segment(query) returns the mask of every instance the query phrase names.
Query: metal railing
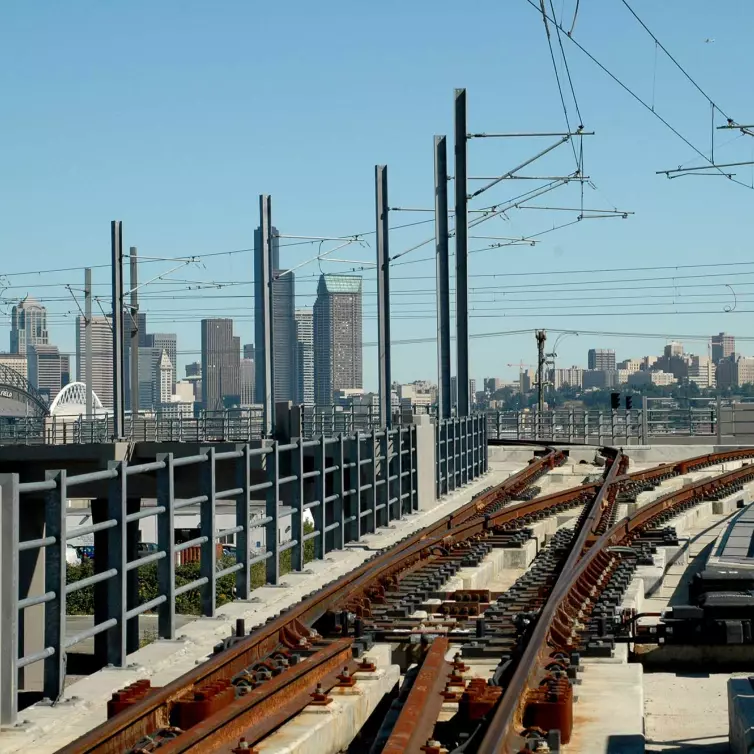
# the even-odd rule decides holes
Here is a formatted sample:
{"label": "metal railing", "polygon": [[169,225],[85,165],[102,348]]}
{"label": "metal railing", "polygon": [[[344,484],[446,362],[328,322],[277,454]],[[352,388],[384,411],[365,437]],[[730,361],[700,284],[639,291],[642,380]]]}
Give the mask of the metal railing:
{"label": "metal railing", "polygon": [[541,412],[536,410],[529,411],[491,412],[487,414],[487,433],[489,438],[519,440],[544,440],[549,441],[601,445],[606,443],[617,444],[621,443],[630,444],[646,443],[648,436],[644,420],[646,413],[640,409],[608,411],[571,410],[553,410]]}
{"label": "metal railing", "polygon": [[[101,635],[99,660],[122,668],[128,655],[139,648],[138,617],[149,610],[158,613],[158,638],[174,639],[176,631],[176,597],[193,589],[200,593],[202,615],[215,615],[217,579],[235,573],[236,598],[248,599],[252,590],[251,567],[264,562],[264,582],[279,583],[282,554],[290,550],[292,571],[304,569],[304,543],[313,539],[315,560],[418,509],[416,426],[288,441],[265,440],[220,453],[210,446],[187,458],[164,453],[147,463],[110,462],[108,469],[70,476],[65,469],[45,472],[44,481],[20,482],[17,474],[0,474],[0,580],[2,603],[0,623],[0,724],[12,724],[16,719],[19,670],[43,662],[43,694],[53,700],[60,697],[64,686],[67,649],[83,640]],[[94,626],[73,636],[66,636],[67,599],[71,593],[92,585],[96,591]],[[94,535],[94,576],[66,584],[66,543],[86,535]],[[181,586],[176,586],[176,553],[193,546],[201,547],[198,579]],[[67,501],[71,491],[78,497],[92,497],[93,524],[66,529]],[[199,512],[199,536],[185,543],[175,544],[175,512],[189,507]],[[157,551],[137,557],[139,522],[148,517],[157,517]],[[139,602],[138,569],[156,562],[159,595],[146,602]],[[33,620],[43,627],[43,640],[29,649],[18,636],[25,611],[41,607]],[[232,535],[236,538],[235,563],[218,570],[216,543]],[[43,554],[33,558],[43,570],[43,588],[31,594],[29,565],[21,566],[26,553]],[[235,503],[235,525],[218,530],[216,504],[223,501]],[[459,466],[462,481],[482,472],[478,446],[473,460]],[[25,539],[20,533],[34,509],[40,519],[34,537]],[[254,553],[251,548],[252,530],[264,530],[264,548]],[[156,505],[142,507],[140,499],[153,488]],[[290,520],[290,537],[280,537],[281,521]],[[254,500],[266,511],[262,518],[253,516]],[[304,520],[311,516],[314,531],[304,534]],[[193,496],[176,497],[176,485],[180,488]],[[195,487],[189,491],[187,480],[196,477]],[[91,486],[106,487],[106,496]]]}
{"label": "metal railing", "polygon": [[455,417],[440,421],[435,424],[436,443],[435,468],[436,494],[438,498],[455,490],[485,473],[488,468],[487,424],[484,414],[475,414],[467,417]]}
{"label": "metal railing", "polygon": [[[126,414],[122,439],[137,442],[247,442],[261,439],[263,435],[263,420],[261,408],[253,407],[218,411],[201,411],[197,417],[178,417],[158,413],[152,416]],[[84,444],[112,442],[114,437],[114,421],[111,415],[105,414],[89,420],[82,416],[59,416],[22,418],[11,422],[0,422],[0,444],[20,444],[33,445]],[[379,410],[372,405],[344,407],[329,405],[325,406],[303,406],[301,413],[302,431],[305,437],[315,437],[321,435],[334,436],[340,433],[368,432],[380,426]],[[411,424],[414,413],[429,413],[419,406],[415,411],[394,413],[394,424]]]}

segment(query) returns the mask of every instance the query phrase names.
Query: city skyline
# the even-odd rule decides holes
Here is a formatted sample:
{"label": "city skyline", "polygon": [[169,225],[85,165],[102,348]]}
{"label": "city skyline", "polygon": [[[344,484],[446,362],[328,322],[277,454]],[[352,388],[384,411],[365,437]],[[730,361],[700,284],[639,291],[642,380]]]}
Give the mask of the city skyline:
{"label": "city skyline", "polygon": [[[653,371],[656,375],[666,370],[676,379],[687,377],[702,386],[713,385],[717,362],[705,355],[692,355],[680,372],[668,365],[662,366],[662,359],[673,359],[687,356],[682,343],[676,340],[664,343],[662,356],[651,357],[651,363],[640,366],[641,360],[633,357],[617,362],[616,349],[603,346],[588,349],[586,370],[578,366],[551,368],[549,380],[556,388],[562,384],[573,384],[575,372],[590,372],[581,378],[585,387],[609,387],[619,383],[620,375],[641,370]],[[152,410],[162,402],[159,362],[165,353],[172,367],[172,396],[181,370],[176,334],[172,333],[146,333],[146,314],[139,313],[140,341],[156,345],[140,348],[139,390],[141,410]],[[39,355],[43,355],[45,376],[39,379],[41,360],[30,366],[31,349],[25,358],[17,353],[19,370],[52,399],[70,377],[70,356],[60,351],[51,341],[49,331],[41,324],[39,328],[40,337],[49,340],[44,349],[40,343]],[[307,403],[308,388],[304,384],[313,370],[314,352],[313,309],[294,309],[294,338],[293,401]],[[93,317],[93,351],[96,355],[93,366],[94,391],[108,407],[112,401],[109,375],[111,368],[111,329],[109,317]],[[725,386],[736,386],[746,379],[754,367],[749,367],[749,358],[736,351],[736,337],[725,331],[705,338],[709,356],[724,353],[727,360],[734,356],[734,366],[723,369]],[[83,346],[83,324],[81,316],[75,319],[77,343],[76,376],[79,381],[83,380],[82,354]],[[14,309],[21,309],[24,301],[34,307],[40,324],[47,321],[45,307],[28,294]],[[320,282],[331,279],[360,290],[360,276],[320,276]],[[233,361],[238,356],[240,370],[241,336],[234,336],[230,347]],[[232,393],[223,392],[230,398],[241,395],[240,375],[238,371],[238,379],[230,379]],[[255,374],[255,359],[244,360],[245,375]],[[244,389],[244,404],[248,404],[250,397],[256,399],[255,386],[251,391],[247,385]],[[255,344],[248,343],[243,346],[244,354],[255,355]],[[55,360],[60,379],[50,375],[50,360]],[[358,384],[358,379],[354,377],[348,379],[351,389]],[[413,381],[426,380],[429,375],[421,373]],[[124,344],[124,354],[128,360],[129,344],[128,340]],[[313,369],[300,369],[308,359]],[[365,392],[375,392],[361,381]],[[126,385],[130,385],[130,376],[126,370]],[[615,378],[603,375],[614,372]],[[14,343],[20,339],[16,333]]]}

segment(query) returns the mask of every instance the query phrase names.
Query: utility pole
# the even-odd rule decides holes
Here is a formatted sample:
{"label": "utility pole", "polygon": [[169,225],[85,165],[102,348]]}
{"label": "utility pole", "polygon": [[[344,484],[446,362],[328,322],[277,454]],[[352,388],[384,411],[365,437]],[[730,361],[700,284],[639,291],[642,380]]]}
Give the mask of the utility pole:
{"label": "utility pole", "polygon": [[545,330],[538,330],[536,333],[536,338],[538,351],[537,370],[538,396],[538,410],[540,418],[544,410],[544,394],[545,374],[546,359],[545,350],[546,334]]}
{"label": "utility pole", "polygon": [[379,396],[380,426],[390,429],[392,422],[391,376],[389,263],[388,190],[388,180],[387,165],[376,165],[375,170],[376,245],[377,249],[378,341]]}
{"label": "utility pole", "polygon": [[114,440],[122,440],[124,429],[123,348],[123,288],[122,265],[123,260],[122,245],[122,221],[111,221],[111,256],[112,278],[112,332],[113,354],[113,394],[114,416]]}
{"label": "utility pole", "polygon": [[434,156],[435,174],[434,178],[435,202],[436,275],[437,301],[438,390],[438,419],[445,419],[451,417],[451,398],[450,383],[451,379],[450,348],[449,250],[448,219],[448,184],[446,136],[434,136]]}
{"label": "utility pole", "polygon": [[139,337],[138,314],[138,278],[137,247],[130,247],[130,315],[131,319],[130,358],[130,403],[132,420],[139,415]]}
{"label": "utility pole", "polygon": [[263,300],[261,308],[263,341],[262,345],[263,355],[262,382],[263,422],[263,432],[265,437],[271,437],[275,426],[273,393],[274,389],[274,374],[272,349],[273,345],[272,288],[272,247],[271,230],[272,226],[271,215],[271,200],[269,195],[260,195],[260,230],[262,249],[261,267],[262,283],[261,287]]}
{"label": "utility pole", "polygon": [[468,416],[470,407],[469,396],[468,298],[468,273],[467,202],[467,113],[465,89],[455,89],[455,226],[456,248],[456,331],[458,416]]}
{"label": "utility pole", "polygon": [[85,354],[84,377],[86,385],[86,417],[90,422],[93,418],[92,377],[92,340],[91,336],[92,316],[92,293],[91,268],[85,268],[84,296],[85,302],[84,317],[85,323]]}

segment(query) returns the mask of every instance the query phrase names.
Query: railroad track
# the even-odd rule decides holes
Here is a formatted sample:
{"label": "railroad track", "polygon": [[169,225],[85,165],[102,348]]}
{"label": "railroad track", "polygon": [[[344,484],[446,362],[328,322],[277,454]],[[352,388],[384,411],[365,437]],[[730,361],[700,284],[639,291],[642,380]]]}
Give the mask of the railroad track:
{"label": "railroad track", "polygon": [[[723,462],[754,458],[754,450],[717,453],[626,475],[628,459],[621,451],[606,448],[603,479],[531,500],[537,479],[566,460],[564,453],[544,447],[539,458],[501,484],[484,492],[457,511],[409,537],[245,636],[242,624],[225,648],[189,673],[156,690],[143,681],[115,696],[111,704],[111,719],[59,751],[66,753],[251,751],[272,732],[310,705],[328,706],[334,696],[378,670],[368,657],[373,641],[410,643],[420,669],[412,684],[407,676],[398,718],[383,726],[383,752],[517,751],[557,729],[566,742],[570,733],[572,656],[591,635],[566,630],[574,610],[588,616],[596,601],[582,595],[609,583],[618,570],[623,580],[631,557],[612,554],[611,548],[633,544],[657,519],[728,482],[754,477],[754,467],[747,467],[683,489],[637,511],[629,521],[615,522],[617,506],[668,478]],[[462,569],[478,566],[493,552],[522,545],[541,520],[570,511],[574,513],[574,529],[561,528],[516,582],[504,592],[445,588]],[[496,663],[490,682],[466,681],[466,662],[472,658]],[[452,720],[440,720],[443,703],[457,704],[458,712]],[[461,651],[451,663],[445,658],[451,644]]]}

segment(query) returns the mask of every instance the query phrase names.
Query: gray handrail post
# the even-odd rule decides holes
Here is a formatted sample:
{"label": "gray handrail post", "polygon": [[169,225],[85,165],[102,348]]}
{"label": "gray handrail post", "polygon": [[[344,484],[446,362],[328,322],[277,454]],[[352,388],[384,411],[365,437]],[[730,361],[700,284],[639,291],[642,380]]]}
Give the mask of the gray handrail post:
{"label": "gray handrail post", "polygon": [[199,472],[201,489],[201,495],[207,498],[200,505],[200,536],[207,539],[200,546],[200,578],[206,578],[207,582],[200,586],[200,591],[202,607],[202,615],[209,617],[214,617],[216,606],[216,548],[215,543],[216,521],[215,498],[216,478],[215,449],[213,445],[200,449],[200,453],[207,456],[207,461],[200,464]]}
{"label": "gray handrail post", "polygon": [[237,599],[250,600],[251,587],[250,560],[250,526],[251,512],[250,495],[251,477],[249,444],[246,443],[236,449],[241,451],[242,455],[235,461],[236,467],[236,486],[242,491],[236,495],[236,526],[240,527],[236,540],[236,562],[243,565],[236,573],[235,583]]}
{"label": "gray handrail post", "polygon": [[18,547],[20,526],[19,511],[19,474],[0,474],[0,726],[10,726],[16,723],[18,707],[18,677],[17,662],[19,653],[18,641],[19,559]]}
{"label": "gray handrail post", "polygon": [[716,398],[716,440],[718,445],[722,445],[722,404],[721,397],[718,395]]}
{"label": "gray handrail post", "polygon": [[165,462],[165,468],[156,471],[157,505],[166,508],[157,518],[157,540],[158,548],[165,552],[165,557],[157,562],[157,573],[159,594],[166,596],[167,600],[158,606],[158,637],[165,639],[174,639],[176,630],[175,619],[176,612],[175,597],[175,566],[174,507],[175,500],[174,491],[174,482],[173,453],[157,454],[156,460]]}
{"label": "gray handrail post", "polygon": [[44,695],[55,702],[63,693],[65,674],[66,600],[66,530],[67,470],[45,471],[45,480],[55,479],[56,487],[48,493],[45,503],[45,537],[55,537],[55,543],[45,548],[45,592],[51,592],[56,595],[45,607],[44,646],[54,648],[54,653],[44,659],[44,680],[43,687]]}
{"label": "gray handrail post", "polygon": [[270,484],[267,490],[266,503],[266,516],[268,520],[265,526],[265,545],[266,551],[269,555],[266,559],[266,583],[276,585],[279,581],[279,529],[278,525],[279,517],[279,480],[278,445],[277,441],[271,441],[271,452],[266,455],[265,459],[267,480]]}
{"label": "gray handrail post", "polygon": [[642,444],[647,445],[649,441],[649,426],[648,403],[647,396],[642,396],[642,411],[641,422]]}

